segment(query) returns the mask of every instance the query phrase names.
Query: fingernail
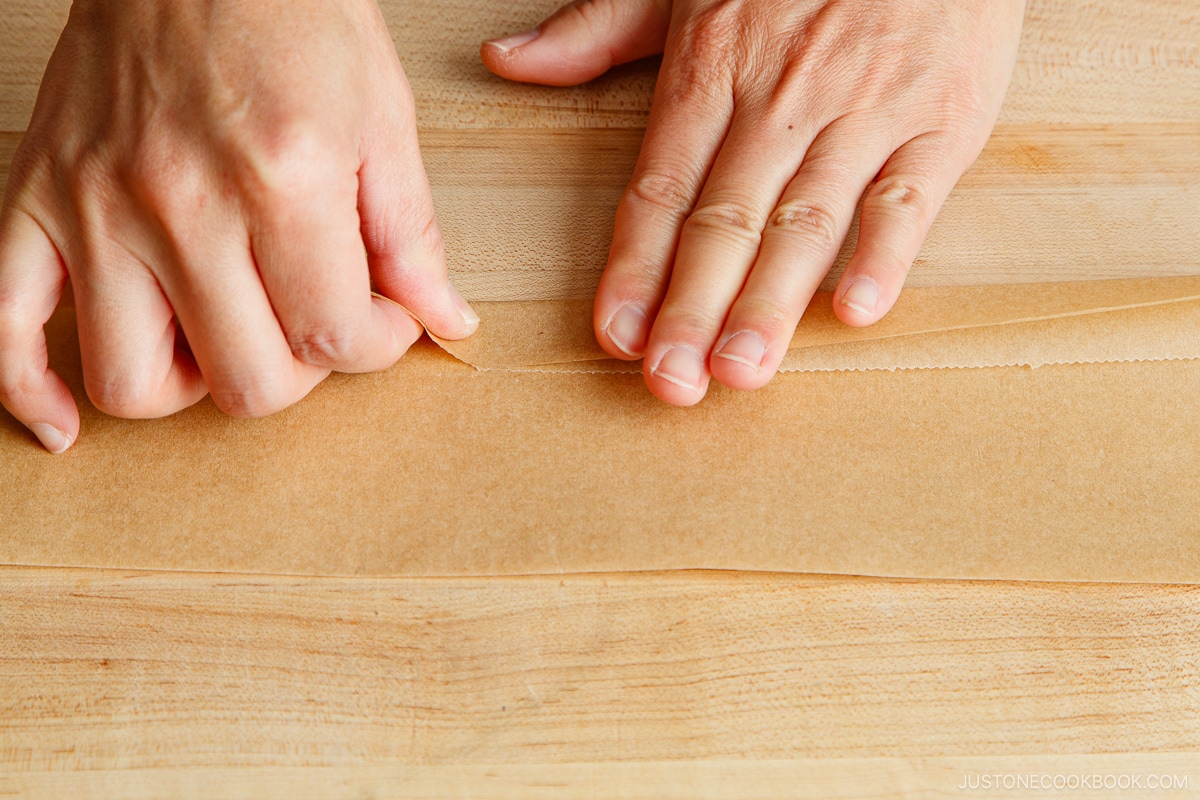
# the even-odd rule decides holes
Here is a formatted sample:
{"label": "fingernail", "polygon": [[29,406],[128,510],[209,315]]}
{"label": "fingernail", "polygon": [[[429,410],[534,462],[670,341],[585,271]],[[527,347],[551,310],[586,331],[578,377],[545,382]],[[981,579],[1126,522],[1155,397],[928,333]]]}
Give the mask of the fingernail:
{"label": "fingernail", "polygon": [[49,452],[56,455],[64,453],[72,444],[71,438],[61,431],[51,425],[43,423],[32,423],[27,426],[35,435]]}
{"label": "fingernail", "polygon": [[843,304],[863,314],[874,315],[879,296],[879,288],[875,281],[869,277],[863,276],[854,279],[849,285],[843,294],[841,300]]}
{"label": "fingernail", "polygon": [[449,295],[453,303],[459,312],[467,328],[473,330],[479,325],[480,321],[479,317],[457,290],[456,288],[451,285],[447,287]]}
{"label": "fingernail", "polygon": [[531,30],[486,42],[487,45],[493,46],[505,52],[516,49],[536,39],[540,34],[540,28]]}
{"label": "fingernail", "polygon": [[703,361],[696,350],[688,346],[676,346],[665,353],[656,366],[651,369],[651,374],[680,387],[691,390],[698,390],[704,368]]}
{"label": "fingernail", "polygon": [[729,339],[714,355],[732,361],[743,364],[752,368],[756,371],[760,369],[766,349],[763,339],[757,334],[751,331],[741,331]]}
{"label": "fingernail", "polygon": [[603,330],[612,343],[626,355],[636,358],[641,356],[645,346],[646,333],[648,326],[648,318],[644,312],[632,305],[624,305],[610,319]]}

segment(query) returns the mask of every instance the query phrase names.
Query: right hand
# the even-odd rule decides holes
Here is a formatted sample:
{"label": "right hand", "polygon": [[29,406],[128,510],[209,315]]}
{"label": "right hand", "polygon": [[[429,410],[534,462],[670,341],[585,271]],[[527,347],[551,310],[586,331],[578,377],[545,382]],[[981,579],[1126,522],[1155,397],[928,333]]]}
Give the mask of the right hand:
{"label": "right hand", "polygon": [[0,402],[53,452],[62,452],[79,436],[79,414],[66,384],[48,367],[44,328],[69,278],[75,294],[85,387],[97,409],[125,418],[166,416],[195,403],[210,391],[220,409],[237,416],[264,416],[298,401],[331,372],[377,371],[393,364],[422,333],[421,325],[396,305],[371,295],[372,284],[444,339],[471,335],[479,320],[450,284],[417,141],[412,95],[375,0],[77,0],[44,77],[29,130],[17,154],[0,217]]}
{"label": "right hand", "polygon": [[621,63],[662,51],[663,60],[638,164],[616,212],[613,242],[594,306],[597,341],[614,359],[643,359],[643,375],[652,394],[673,405],[693,405],[703,398],[712,379],[736,389],[759,389],[775,376],[802,315],[836,258],[860,207],[858,240],[833,297],[833,313],[850,326],[872,325],[891,309],[941,205],[983,147],[996,120],[1017,55],[1026,0],[575,0],[531,31],[484,44],[481,56],[494,72],[510,79],[553,85],[580,84]]}

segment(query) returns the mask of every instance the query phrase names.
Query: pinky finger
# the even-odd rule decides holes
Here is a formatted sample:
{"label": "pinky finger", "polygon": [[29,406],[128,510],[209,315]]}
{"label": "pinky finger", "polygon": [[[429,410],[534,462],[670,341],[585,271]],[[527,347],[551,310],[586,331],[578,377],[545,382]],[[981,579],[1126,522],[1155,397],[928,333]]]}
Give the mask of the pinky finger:
{"label": "pinky finger", "polygon": [[36,222],[25,214],[10,210],[0,222],[0,403],[33,432],[48,451],[57,454],[65,452],[79,436],[79,413],[70,391],[62,379],[49,368],[44,326],[56,306],[66,279],[66,272],[56,249]]}
{"label": "pinky finger", "polygon": [[863,197],[857,245],[834,294],[834,312],[844,323],[858,327],[872,324],[884,316],[896,302],[905,280],[937,214],[956,183],[973,159],[962,159],[960,147],[950,137],[940,134],[927,134],[909,141],[891,156]]}

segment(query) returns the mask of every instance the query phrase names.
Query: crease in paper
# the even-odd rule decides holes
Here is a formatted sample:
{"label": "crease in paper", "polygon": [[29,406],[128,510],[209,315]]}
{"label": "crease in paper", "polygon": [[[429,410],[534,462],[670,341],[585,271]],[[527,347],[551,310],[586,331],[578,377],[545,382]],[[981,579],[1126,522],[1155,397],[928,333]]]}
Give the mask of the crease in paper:
{"label": "crease in paper", "polygon": [[[1200,293],[1200,277],[1181,277],[962,287],[921,287],[905,290],[893,311],[877,324],[863,328],[848,327],[834,316],[830,293],[817,293],[789,346],[780,371],[812,371],[1089,363],[1200,357],[1200,323],[1196,311]],[[479,369],[554,372],[626,373],[639,371],[638,363],[614,360],[594,341],[591,301],[570,300],[475,303],[482,324],[475,336],[459,341],[434,340],[453,356]]]}
{"label": "crease in paper", "polygon": [[827,345],[789,350],[780,371],[818,371],[1015,366],[1039,367],[1051,364],[1111,363],[1142,361],[1184,360],[1200,357],[1200,303],[1192,299],[1146,306],[999,325],[984,329],[972,328],[948,330],[878,340]]}

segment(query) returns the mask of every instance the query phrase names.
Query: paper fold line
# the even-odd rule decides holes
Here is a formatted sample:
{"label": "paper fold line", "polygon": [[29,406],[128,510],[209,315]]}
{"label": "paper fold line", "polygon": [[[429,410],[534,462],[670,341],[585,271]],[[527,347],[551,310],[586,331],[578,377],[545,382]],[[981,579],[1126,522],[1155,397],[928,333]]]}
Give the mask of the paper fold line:
{"label": "paper fold line", "polygon": [[[852,328],[834,317],[831,292],[819,292],[810,304],[791,341],[783,369],[891,369],[915,366],[979,366],[1010,362],[1021,348],[1014,346],[1014,335],[1035,323],[1200,300],[1200,277],[1172,277],[1005,285],[921,287],[906,289],[891,312],[880,322],[864,328]],[[445,351],[475,368],[575,372],[636,372],[636,363],[613,360],[596,343],[592,328],[592,302],[585,300],[539,300],[472,303],[482,321],[477,334],[459,342],[432,337]],[[1038,336],[1036,353],[1026,348],[1016,363],[1056,363],[1162,357],[1157,348],[1142,356],[1136,345],[1152,327],[1155,334],[1165,331],[1162,315],[1138,337],[1116,337],[1116,350],[1109,357],[1099,339],[1088,338],[1087,332],[1104,329],[1093,322],[1077,329],[1085,334],[1059,335],[1074,329],[1069,322],[1055,327],[1050,338]],[[960,350],[940,356],[928,344],[914,361],[911,347],[888,348],[867,343],[928,334],[946,334],[937,341]],[[976,352],[964,358],[960,349],[966,340],[977,342],[1003,341],[1003,356]],[[1200,357],[1200,344],[1175,342],[1169,351]],[[1016,325],[1004,335],[964,333],[971,330]],[[806,361],[804,350],[818,347],[820,356]],[[1121,321],[1137,319],[1127,314]],[[848,357],[839,362],[841,351]]]}

